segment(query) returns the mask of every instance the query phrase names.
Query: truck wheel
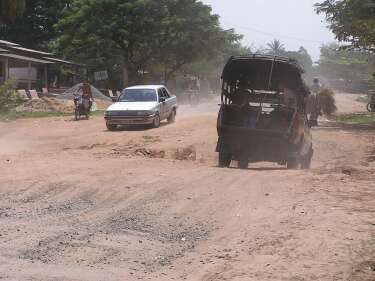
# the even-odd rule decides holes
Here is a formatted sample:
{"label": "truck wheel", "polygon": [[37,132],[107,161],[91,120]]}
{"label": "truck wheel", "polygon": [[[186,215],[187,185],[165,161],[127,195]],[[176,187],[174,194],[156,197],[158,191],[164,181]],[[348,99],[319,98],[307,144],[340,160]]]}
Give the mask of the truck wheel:
{"label": "truck wheel", "polygon": [[173,123],[175,122],[176,112],[176,111],[177,110],[173,109],[170,115],[167,119],[168,123]]}
{"label": "truck wheel", "polygon": [[79,114],[78,109],[75,109],[74,116],[75,114],[75,121],[78,121],[79,119]]}
{"label": "truck wheel", "polygon": [[154,118],[154,120],[152,126],[155,128],[159,128],[160,126],[160,118],[159,114],[156,114]]}
{"label": "truck wheel", "polygon": [[313,157],[313,151],[312,147],[311,147],[308,154],[305,156],[301,164],[301,168],[304,169],[310,169],[311,165],[312,155]]}
{"label": "truck wheel", "polygon": [[111,124],[106,123],[106,126],[109,131],[115,131],[117,129],[117,125]]}
{"label": "truck wheel", "polygon": [[223,152],[219,152],[219,167],[224,168],[228,168],[230,165],[232,158],[232,157],[229,153]]}
{"label": "truck wheel", "polygon": [[288,159],[287,162],[287,169],[299,169],[300,165],[300,162],[298,158],[293,157],[293,158]]}
{"label": "truck wheel", "polygon": [[247,157],[241,157],[238,162],[238,167],[241,169],[248,169],[248,164],[249,162]]}

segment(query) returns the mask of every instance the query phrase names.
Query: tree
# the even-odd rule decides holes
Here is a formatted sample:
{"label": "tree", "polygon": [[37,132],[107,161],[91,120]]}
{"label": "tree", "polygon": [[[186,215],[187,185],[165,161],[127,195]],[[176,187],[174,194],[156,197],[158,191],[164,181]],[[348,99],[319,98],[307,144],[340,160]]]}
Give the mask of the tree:
{"label": "tree", "polygon": [[[318,67],[319,74],[329,79],[339,80],[339,79],[351,84],[362,84],[371,79],[375,63],[375,55],[365,51],[351,50],[346,50],[340,49],[338,44],[335,43],[321,47],[321,56]],[[350,88],[352,86],[348,85],[346,86]]]}
{"label": "tree", "polygon": [[282,55],[285,51],[284,45],[279,41],[279,40],[275,39],[269,43],[267,43],[267,47],[268,47],[267,51],[272,54],[275,55]]}
{"label": "tree", "polygon": [[26,4],[26,0],[0,0],[0,13],[1,11],[0,18],[0,22],[5,21],[13,21],[18,17],[20,17],[23,13],[25,9]]}
{"label": "tree", "polygon": [[227,61],[231,56],[240,55],[247,55],[253,53],[252,48],[241,45],[240,41],[242,38],[242,36],[235,33],[234,30],[227,30],[227,40],[223,41],[219,48],[216,53],[203,59],[197,60],[190,64],[186,65],[183,69],[185,72],[193,74],[200,77],[220,77],[222,71],[224,66]]}
{"label": "tree", "polygon": [[311,81],[313,77],[313,62],[311,57],[307,50],[302,46],[301,46],[298,51],[285,51],[284,55],[288,57],[296,60],[303,68],[305,72],[304,77],[307,81]]}
{"label": "tree", "polygon": [[123,68],[125,84],[136,83],[142,79],[142,73],[158,66],[164,70],[166,78],[185,65],[197,59],[207,56],[220,46],[222,40],[226,40],[227,33],[220,28],[218,16],[211,14],[211,8],[199,1],[193,0],[163,0],[159,1],[153,0],[75,0],[71,9],[56,25],[60,35],[55,45],[58,50],[67,56],[80,57],[84,63],[90,61],[90,57],[96,53],[97,57],[104,58],[111,56],[111,61]]}
{"label": "tree", "polygon": [[[60,17],[64,14],[71,4],[72,0],[56,0],[52,1],[48,0],[27,0],[23,10],[24,10],[22,16],[16,17],[12,22],[10,19],[4,20],[1,28],[0,29],[0,38],[9,41],[15,42],[29,48],[36,48],[46,50],[48,49],[48,44],[58,35],[55,31],[54,26],[58,21]],[[19,0],[6,0],[12,3],[20,2]],[[16,6],[22,8],[21,3]]]}
{"label": "tree", "polygon": [[[224,64],[225,60],[229,58],[229,56],[237,54],[238,49],[236,48],[239,43],[238,43],[242,36],[238,35],[232,30],[223,30],[217,26],[215,30],[208,31],[212,34],[210,38],[204,38],[197,34],[201,41],[199,42],[193,39],[187,42],[184,40],[171,44],[171,46],[166,48],[161,54],[160,60],[165,72],[165,81],[168,81],[172,75],[183,67],[189,68],[193,65],[197,66],[200,65],[201,69],[195,69],[194,73],[202,75],[204,71],[208,72],[216,70]],[[197,25],[207,29],[208,25]],[[194,33],[199,32],[197,29]]]}
{"label": "tree", "polygon": [[375,49],[375,4],[374,0],[326,0],[323,2],[315,5],[317,13],[324,13],[329,24],[329,27],[336,36],[339,41],[350,42],[354,48]]}
{"label": "tree", "polygon": [[313,67],[313,62],[311,57],[306,49],[302,46],[300,47],[298,51],[292,51],[286,50],[284,46],[279,40],[276,39],[271,42],[267,44],[268,49],[261,50],[261,53],[276,55],[283,56],[296,60],[303,68],[305,72],[304,77],[307,81],[312,79]]}
{"label": "tree", "polygon": [[23,102],[23,100],[19,95],[14,89],[14,82],[11,80],[7,80],[1,85],[0,86],[0,112],[6,112],[14,108]]}

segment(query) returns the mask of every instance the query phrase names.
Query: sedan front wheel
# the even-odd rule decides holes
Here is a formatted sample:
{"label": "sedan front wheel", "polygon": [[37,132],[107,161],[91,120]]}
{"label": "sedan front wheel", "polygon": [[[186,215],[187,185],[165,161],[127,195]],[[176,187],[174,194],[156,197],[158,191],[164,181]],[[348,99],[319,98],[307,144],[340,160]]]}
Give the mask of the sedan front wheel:
{"label": "sedan front wheel", "polygon": [[109,131],[115,131],[117,129],[117,125],[113,124],[106,123],[106,126]]}
{"label": "sedan front wheel", "polygon": [[159,114],[156,114],[154,118],[153,124],[152,124],[154,128],[159,128],[160,126],[160,118]]}

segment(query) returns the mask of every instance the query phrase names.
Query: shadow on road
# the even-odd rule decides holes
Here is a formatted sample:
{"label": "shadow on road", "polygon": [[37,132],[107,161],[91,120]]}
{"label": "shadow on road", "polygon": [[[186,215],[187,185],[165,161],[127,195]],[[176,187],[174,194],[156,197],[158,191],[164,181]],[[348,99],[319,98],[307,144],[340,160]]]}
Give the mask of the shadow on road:
{"label": "shadow on road", "polygon": [[[246,169],[242,169],[242,170],[247,171],[258,171],[262,172],[273,171],[282,171],[287,170],[287,168],[283,166],[284,167],[250,167]],[[240,168],[236,167],[230,167],[225,169],[236,170],[241,170]],[[220,168],[220,167],[216,165],[211,167],[223,169],[225,168]]]}
{"label": "shadow on road", "polygon": [[[158,128],[154,128],[149,125],[123,125],[121,126],[120,126],[115,130],[112,131],[106,130],[103,131],[111,133],[116,132],[133,131],[149,131]],[[168,123],[161,123],[159,128],[161,128],[168,125]]]}

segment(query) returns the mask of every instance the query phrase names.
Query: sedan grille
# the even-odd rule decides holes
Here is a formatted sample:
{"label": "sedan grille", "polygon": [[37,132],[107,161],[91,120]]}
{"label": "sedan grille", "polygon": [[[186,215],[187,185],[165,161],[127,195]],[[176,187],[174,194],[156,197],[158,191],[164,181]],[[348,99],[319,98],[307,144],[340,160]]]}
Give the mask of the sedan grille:
{"label": "sedan grille", "polygon": [[144,115],[145,114],[141,111],[131,111],[127,110],[129,111],[108,111],[107,115],[110,116],[118,116],[131,117],[135,117]]}

